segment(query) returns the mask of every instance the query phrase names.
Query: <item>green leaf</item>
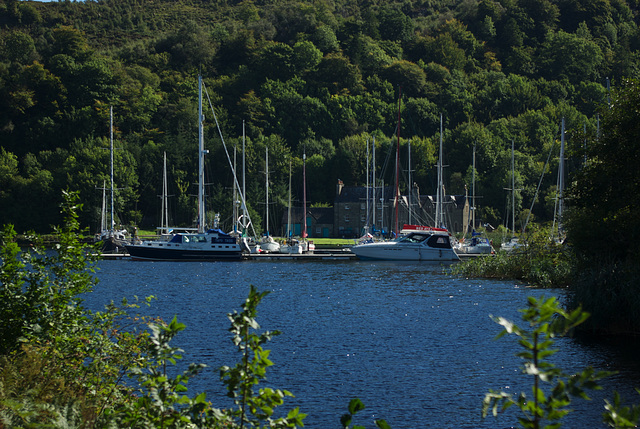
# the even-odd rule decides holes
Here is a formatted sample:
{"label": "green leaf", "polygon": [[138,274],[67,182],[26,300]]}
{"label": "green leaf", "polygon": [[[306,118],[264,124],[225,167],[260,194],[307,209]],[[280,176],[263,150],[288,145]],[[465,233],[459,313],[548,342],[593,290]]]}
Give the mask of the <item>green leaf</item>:
{"label": "green leaf", "polygon": [[349,413],[353,415],[365,409],[365,406],[359,398],[355,398],[350,401],[350,402],[348,407]]}

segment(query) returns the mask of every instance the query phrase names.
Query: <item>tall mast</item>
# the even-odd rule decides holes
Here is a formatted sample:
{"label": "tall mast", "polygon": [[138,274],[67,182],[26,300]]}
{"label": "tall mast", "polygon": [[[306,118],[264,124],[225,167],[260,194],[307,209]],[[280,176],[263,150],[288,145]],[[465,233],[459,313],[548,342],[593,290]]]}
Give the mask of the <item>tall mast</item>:
{"label": "tall mast", "polygon": [[475,202],[475,172],[476,166],[475,168],[476,162],[476,144],[474,143],[473,151],[472,164],[472,205],[471,210],[472,210],[471,214],[472,226],[472,232],[475,228],[475,213],[476,209]]}
{"label": "tall mast", "polygon": [[113,232],[115,228],[114,213],[114,153],[113,130],[113,109],[111,105],[110,110],[110,180],[111,184],[110,213],[110,222],[109,231]]}
{"label": "tall mast", "polygon": [[166,152],[164,152],[163,161],[163,185],[162,198],[161,229],[166,235],[169,231],[168,224],[168,194],[167,175],[166,156]]}
{"label": "tall mast", "polygon": [[302,220],[303,224],[303,238],[307,239],[307,235],[306,206],[307,203],[306,198],[306,145],[303,154],[303,216]]}
{"label": "tall mast", "polygon": [[514,148],[514,140],[512,140],[511,156],[512,178],[512,224],[513,234],[515,237],[515,180],[515,171]]}
{"label": "tall mast", "polygon": [[395,195],[394,199],[395,203],[395,233],[397,237],[399,232],[398,225],[398,220],[399,198],[399,161],[400,139],[400,123],[401,93],[401,87],[399,87],[398,108],[397,138],[396,163],[396,180]]}
{"label": "tall mast", "polygon": [[442,219],[443,190],[442,187],[443,180],[442,175],[443,142],[443,116],[441,113],[440,118],[440,138],[439,157],[437,167],[437,177],[438,185],[437,183],[436,206],[436,210],[435,225],[437,228],[441,227]]}
{"label": "tall mast", "polygon": [[291,187],[292,165],[292,160],[290,159],[289,180],[289,187],[288,204],[288,208],[287,227],[287,238],[288,240],[291,236]]}
{"label": "tall mast", "polygon": [[[237,198],[238,188],[236,185],[237,182],[234,179],[233,186],[233,199],[232,197],[233,205],[232,210],[233,228],[233,232],[237,234],[238,230],[237,222],[238,216],[238,202]],[[237,145],[234,144],[233,169],[234,175],[237,171]]]}
{"label": "tall mast", "polygon": [[558,230],[560,234],[562,227],[563,203],[563,196],[565,184],[564,181],[564,168],[565,134],[565,120],[566,119],[562,118],[561,127],[561,140],[560,153],[558,175],[558,217]]}
{"label": "tall mast", "polygon": [[373,214],[372,219],[372,224],[375,225],[376,223],[376,185],[376,174],[375,151],[375,135],[372,140],[372,179],[373,184],[372,201],[372,210]]}
{"label": "tall mast", "polygon": [[365,196],[366,204],[366,209],[365,234],[369,234],[370,208],[370,203],[369,205],[370,197],[370,185],[369,178],[370,180],[369,171],[369,164],[370,160],[369,153],[369,141],[367,138],[366,145],[366,198]]}
{"label": "tall mast", "polygon": [[243,173],[242,196],[243,225],[242,223],[243,228],[242,235],[245,236],[246,234],[246,224],[248,217],[247,209],[246,204],[246,165],[245,163],[246,159],[245,154],[246,156],[245,143],[245,122],[243,119],[243,133],[242,144],[243,148],[242,149],[243,153],[242,155]]}
{"label": "tall mast", "polygon": [[265,147],[265,183],[266,205],[266,222],[265,226],[266,236],[269,237],[269,171],[268,164],[269,166],[268,155],[268,147]]}
{"label": "tall mast", "polygon": [[412,190],[413,188],[411,164],[411,138],[408,141],[408,184],[409,182],[408,191],[409,189],[408,196],[408,223],[412,225]]}
{"label": "tall mast", "polygon": [[103,192],[102,201],[101,222],[101,227],[100,232],[103,233],[108,230],[107,229],[106,208],[106,180],[103,180],[103,189],[102,187]]}
{"label": "tall mast", "polygon": [[205,154],[204,145],[203,123],[204,119],[202,108],[202,77],[200,74],[198,77],[199,92],[198,115],[199,119],[198,123],[199,145],[199,160],[198,203],[198,224],[197,228],[199,233],[203,233],[205,229],[205,217],[204,194],[204,158]]}

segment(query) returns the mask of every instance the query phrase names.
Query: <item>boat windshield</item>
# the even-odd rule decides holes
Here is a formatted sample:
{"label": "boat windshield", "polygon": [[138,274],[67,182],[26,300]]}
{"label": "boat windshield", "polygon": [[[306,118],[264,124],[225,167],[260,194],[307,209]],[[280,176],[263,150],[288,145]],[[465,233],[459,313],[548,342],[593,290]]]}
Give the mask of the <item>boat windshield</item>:
{"label": "boat windshield", "polygon": [[416,243],[420,243],[427,239],[430,236],[426,234],[416,233],[411,233],[401,238],[397,241],[401,242]]}

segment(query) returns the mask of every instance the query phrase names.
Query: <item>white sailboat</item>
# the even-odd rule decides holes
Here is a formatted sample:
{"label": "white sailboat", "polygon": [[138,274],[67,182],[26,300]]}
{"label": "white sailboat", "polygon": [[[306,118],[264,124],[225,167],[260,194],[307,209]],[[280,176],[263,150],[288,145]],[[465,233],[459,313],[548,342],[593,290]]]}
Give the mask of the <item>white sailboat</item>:
{"label": "white sailboat", "polygon": [[109,211],[107,211],[106,185],[103,181],[103,197],[101,219],[101,228],[96,237],[96,241],[100,244],[102,253],[119,253],[123,252],[128,240],[128,231],[125,229],[115,229],[114,199],[115,188],[114,183],[114,151],[113,128],[113,107],[110,107],[110,198]]}
{"label": "white sailboat", "polygon": [[303,253],[312,253],[315,249],[315,245],[313,241],[308,239],[307,220],[307,210],[306,187],[306,147],[303,153],[303,212],[302,221],[303,225],[302,240],[301,244]]}
{"label": "white sailboat", "polygon": [[476,210],[475,203],[475,175],[476,147],[474,143],[472,162],[472,193],[470,211],[470,219],[472,227],[471,233],[471,237],[468,241],[466,238],[455,244],[454,250],[459,254],[479,255],[480,254],[490,254],[495,253],[490,241],[485,237],[475,231],[475,214]]}
{"label": "white sailboat", "polygon": [[501,244],[501,250],[505,251],[510,252],[517,249],[522,247],[522,243],[520,243],[519,238],[515,234],[515,194],[516,190],[515,185],[515,169],[514,146],[514,142],[512,139],[511,155],[512,181],[510,190],[512,191],[512,236],[509,240]]}
{"label": "white sailboat", "polygon": [[269,230],[269,165],[268,148],[265,148],[265,184],[266,206],[265,234],[262,236],[258,245],[259,247],[259,251],[266,253],[279,252],[281,247],[279,243],[274,240],[270,235]]}
{"label": "white sailboat", "polygon": [[287,215],[287,225],[286,240],[284,244],[280,247],[280,253],[293,254],[302,254],[302,246],[299,241],[293,237],[291,226],[291,220],[292,215],[291,208],[291,186],[292,164],[290,159],[289,180],[288,210]]}
{"label": "white sailboat", "polygon": [[140,243],[127,245],[127,249],[132,258],[136,260],[197,261],[222,260],[240,260],[242,256],[242,249],[234,237],[218,229],[205,229],[204,183],[204,158],[208,151],[204,149],[203,117],[202,108],[202,79],[200,75],[198,79],[199,87],[199,123],[198,178],[198,206],[197,233],[175,233],[170,240],[158,240],[144,241]]}

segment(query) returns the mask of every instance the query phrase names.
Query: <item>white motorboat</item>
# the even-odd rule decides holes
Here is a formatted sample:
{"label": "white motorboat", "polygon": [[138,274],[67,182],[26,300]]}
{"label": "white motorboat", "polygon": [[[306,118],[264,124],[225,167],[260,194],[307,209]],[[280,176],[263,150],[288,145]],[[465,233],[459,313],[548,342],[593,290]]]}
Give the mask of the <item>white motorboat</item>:
{"label": "white motorboat", "polygon": [[366,243],[354,246],[350,250],[361,259],[376,260],[421,261],[447,262],[454,261],[458,261],[459,258],[453,249],[451,237],[447,229],[439,228],[435,228],[423,226],[411,226],[409,229],[406,224],[402,231],[409,231],[395,240]]}

